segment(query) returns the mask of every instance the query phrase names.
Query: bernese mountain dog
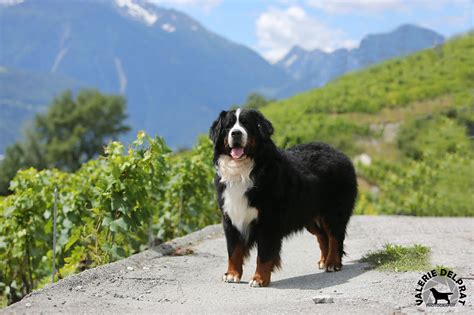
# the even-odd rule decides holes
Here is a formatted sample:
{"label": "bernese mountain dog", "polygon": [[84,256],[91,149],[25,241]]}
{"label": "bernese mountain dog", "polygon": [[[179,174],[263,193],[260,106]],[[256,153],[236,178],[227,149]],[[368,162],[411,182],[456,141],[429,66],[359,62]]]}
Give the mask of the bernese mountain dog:
{"label": "bernese mountain dog", "polygon": [[272,124],[258,110],[242,109],[222,111],[210,129],[210,137],[214,144],[214,162],[216,169],[215,184],[218,196],[218,204],[222,212],[228,255],[228,268],[222,279],[226,282],[240,282],[242,276],[244,259],[248,256],[250,248],[257,247],[257,265],[255,273],[249,282],[252,287],[264,287],[269,285],[272,271],[280,266],[280,253],[283,239],[292,234],[305,228],[318,239],[321,254],[318,267],[329,272],[340,270],[342,266],[341,259],[344,253],[343,246],[347,225],[353,210],[357,194],[357,184],[355,170],[349,158],[329,145],[321,143],[313,143],[297,145],[287,150],[277,148],[271,138],[274,130]]}

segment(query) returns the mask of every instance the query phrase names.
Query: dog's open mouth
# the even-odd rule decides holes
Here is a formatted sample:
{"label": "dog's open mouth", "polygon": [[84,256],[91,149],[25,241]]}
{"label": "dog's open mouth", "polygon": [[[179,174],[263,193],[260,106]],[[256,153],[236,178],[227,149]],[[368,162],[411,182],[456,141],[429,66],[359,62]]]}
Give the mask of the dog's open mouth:
{"label": "dog's open mouth", "polygon": [[232,147],[230,153],[231,157],[235,160],[240,160],[244,158],[245,158],[245,152],[244,148],[240,147]]}

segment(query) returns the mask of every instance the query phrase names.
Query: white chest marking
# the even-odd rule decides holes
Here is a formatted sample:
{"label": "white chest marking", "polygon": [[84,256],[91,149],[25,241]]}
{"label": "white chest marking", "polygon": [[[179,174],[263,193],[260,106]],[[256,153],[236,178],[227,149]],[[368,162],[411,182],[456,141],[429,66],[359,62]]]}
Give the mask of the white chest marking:
{"label": "white chest marking", "polygon": [[236,161],[228,156],[222,155],[218,161],[218,171],[221,178],[221,182],[226,185],[223,195],[224,203],[223,208],[224,212],[228,215],[231,220],[234,227],[238,229],[242,236],[246,239],[248,236],[248,227],[250,223],[258,217],[258,212],[256,208],[249,206],[248,200],[245,194],[247,190],[253,186],[253,182],[250,178],[250,173],[252,170],[254,165],[252,160],[248,158],[242,161]]}

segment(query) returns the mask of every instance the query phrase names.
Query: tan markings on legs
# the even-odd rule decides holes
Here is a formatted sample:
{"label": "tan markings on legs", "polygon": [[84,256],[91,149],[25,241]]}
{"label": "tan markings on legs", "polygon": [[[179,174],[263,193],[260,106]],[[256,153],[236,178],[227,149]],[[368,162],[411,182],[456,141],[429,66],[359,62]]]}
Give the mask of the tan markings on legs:
{"label": "tan markings on legs", "polygon": [[315,226],[317,223],[319,227],[319,222],[315,222],[313,226],[313,224],[306,227],[309,232],[317,237],[317,240],[319,244],[320,252],[320,259],[318,263],[318,267],[323,270],[325,267],[326,260],[328,255],[329,242],[328,237],[324,229],[319,228]]}
{"label": "tan markings on legs", "polygon": [[329,248],[328,255],[326,261],[326,270],[329,271],[339,271],[342,267],[340,254],[339,253],[339,243],[336,238],[331,235],[329,235]]}
{"label": "tan markings on legs", "polygon": [[271,278],[271,272],[275,269],[273,268],[278,267],[278,264],[275,264],[275,260],[271,260],[266,262],[262,262],[258,256],[257,258],[257,265],[255,274],[252,278],[249,284],[254,287],[265,287],[269,285]]}
{"label": "tan markings on legs", "polygon": [[331,232],[328,225],[324,224],[323,226],[328,236],[328,253],[326,259],[325,266],[326,264],[326,271],[330,272],[335,271],[339,271],[342,267],[341,261],[341,257],[339,251],[339,246],[340,246],[339,242],[334,236]]}
{"label": "tan markings on legs", "polygon": [[325,268],[328,255],[329,247],[329,242],[328,237],[326,233],[317,233],[316,236],[319,244],[320,250],[320,259],[318,265],[320,269],[321,269]]}
{"label": "tan markings on legs", "polygon": [[243,272],[243,265],[244,259],[246,255],[246,250],[242,244],[237,244],[232,254],[228,260],[228,266],[227,271],[223,277],[223,281],[228,282],[240,282],[241,277]]}

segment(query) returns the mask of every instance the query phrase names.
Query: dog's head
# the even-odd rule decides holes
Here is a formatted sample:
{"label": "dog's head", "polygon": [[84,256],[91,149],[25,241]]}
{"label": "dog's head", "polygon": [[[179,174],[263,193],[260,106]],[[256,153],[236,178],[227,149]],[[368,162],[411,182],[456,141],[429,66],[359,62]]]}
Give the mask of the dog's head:
{"label": "dog's head", "polygon": [[213,123],[210,129],[210,138],[214,143],[216,155],[227,155],[237,162],[243,160],[248,157],[252,158],[257,153],[259,145],[266,141],[271,141],[270,139],[273,132],[273,126],[259,111],[243,109],[239,109],[228,111],[222,111],[217,119]]}

